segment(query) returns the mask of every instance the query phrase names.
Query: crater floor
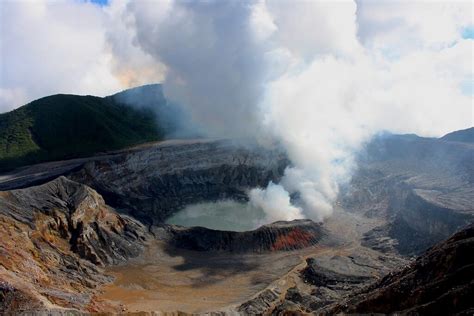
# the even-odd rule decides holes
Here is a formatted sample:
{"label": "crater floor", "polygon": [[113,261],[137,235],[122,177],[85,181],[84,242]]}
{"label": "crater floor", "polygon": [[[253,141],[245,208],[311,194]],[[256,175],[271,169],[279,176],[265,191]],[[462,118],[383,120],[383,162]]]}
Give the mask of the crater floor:
{"label": "crater floor", "polygon": [[125,264],[107,267],[106,272],[115,276],[115,281],[101,288],[98,299],[124,311],[132,312],[145,311],[200,313],[212,311],[235,312],[241,310],[245,304],[254,304],[254,300],[267,291],[271,291],[278,298],[267,305],[275,304],[282,299],[289,287],[309,287],[298,275],[306,266],[306,258],[317,258],[318,264],[332,271],[341,271],[348,275],[366,275],[367,267],[361,267],[357,260],[347,260],[349,255],[355,258],[364,257],[364,264],[372,268],[368,270],[376,276],[381,275],[394,267],[403,265],[405,260],[396,256],[384,254],[361,246],[360,240],[365,232],[380,224],[379,220],[367,218],[361,215],[351,214],[339,209],[334,216],[323,225],[329,232],[319,245],[295,251],[238,254],[219,252],[203,252],[169,248],[165,242],[154,240],[149,243],[145,252],[139,257],[130,260]]}
{"label": "crater floor", "polygon": [[234,308],[253,297],[257,293],[263,290],[270,284],[280,278],[301,262],[302,258],[309,251],[285,252],[259,255],[211,253],[181,250],[176,250],[172,253],[166,250],[166,246],[162,243],[154,241],[149,246],[144,255],[121,266],[111,266],[105,270],[116,277],[113,283],[104,287],[99,299],[109,301],[114,305],[131,312],[142,311],[162,311],[166,312],[181,311],[189,313],[196,313]]}

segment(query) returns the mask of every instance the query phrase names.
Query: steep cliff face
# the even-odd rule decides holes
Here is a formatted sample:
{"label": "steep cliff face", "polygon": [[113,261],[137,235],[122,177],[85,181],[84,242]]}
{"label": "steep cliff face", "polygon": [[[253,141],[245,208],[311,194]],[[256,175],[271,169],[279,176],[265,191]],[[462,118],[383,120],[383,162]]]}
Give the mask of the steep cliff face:
{"label": "steep cliff face", "polygon": [[91,186],[104,196],[107,203],[119,209],[125,210],[135,217],[149,223],[159,224],[172,213],[189,204],[204,201],[212,201],[222,199],[230,199],[243,200],[247,198],[246,192],[249,188],[267,185],[269,181],[277,181],[282,175],[289,162],[283,152],[277,149],[270,150],[254,145],[243,145],[228,140],[216,141],[202,141],[186,142],[170,145],[162,145],[150,147],[143,150],[125,154],[109,159],[89,162],[80,170],[67,176],[72,179]]}
{"label": "steep cliff face", "polygon": [[188,228],[175,226],[167,227],[168,238],[170,245],[178,248],[201,251],[253,252],[284,251],[300,249],[315,245],[319,242],[324,235],[324,231],[320,224],[312,222],[311,220],[295,220],[291,222],[277,222],[263,226],[255,230],[243,232],[223,231],[213,230],[202,227],[192,227]]}
{"label": "steep cliff face", "polygon": [[132,219],[119,215],[105,204],[101,196],[92,189],[62,177],[40,186],[16,190],[0,192],[0,308],[1,312],[41,309],[52,309],[59,307],[95,310],[97,303],[93,301],[94,288],[112,279],[102,273],[101,266],[118,263],[136,256],[142,251],[148,235],[144,226]]}
{"label": "steep cliff face", "polygon": [[447,240],[435,246],[419,257],[408,267],[400,271],[389,274],[384,278],[361,291],[355,296],[328,310],[329,314],[340,313],[405,313],[428,315],[471,315],[474,311],[472,300],[474,293],[474,225],[470,225]]}
{"label": "steep cliff face", "polygon": [[[451,142],[433,139],[427,139],[414,136],[393,136],[375,140],[369,145],[365,156],[359,161],[359,168],[353,178],[350,186],[341,197],[341,203],[347,211],[361,213],[369,217],[378,217],[387,220],[385,227],[378,227],[367,235],[372,247],[379,249],[383,248],[395,250],[405,255],[415,255],[449,236],[474,220],[474,210],[472,202],[474,198],[474,146],[469,143]],[[387,237],[393,238],[387,248]]]}
{"label": "steep cliff face", "polygon": [[430,198],[424,190],[420,190],[414,189],[407,194],[400,208],[396,213],[389,229],[389,235],[397,239],[398,243],[396,247],[399,252],[403,254],[419,254],[434,244],[440,242],[450,235],[474,220],[474,215],[471,209],[464,209],[458,205],[453,205],[449,206],[438,203]]}

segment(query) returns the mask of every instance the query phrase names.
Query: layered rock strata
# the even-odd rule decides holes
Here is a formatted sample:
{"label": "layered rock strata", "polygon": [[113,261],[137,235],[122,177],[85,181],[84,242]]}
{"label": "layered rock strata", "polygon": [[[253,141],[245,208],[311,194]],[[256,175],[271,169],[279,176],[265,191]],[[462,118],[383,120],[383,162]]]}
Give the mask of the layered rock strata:
{"label": "layered rock strata", "polygon": [[106,265],[119,263],[139,255],[143,249],[148,236],[146,228],[138,222],[128,217],[119,215],[111,208],[107,206],[101,196],[89,187],[69,180],[63,176],[44,185],[16,190],[0,192],[0,311],[4,312],[25,310],[65,308],[94,311],[101,309],[100,303],[94,301],[94,290],[100,285],[112,280],[110,276],[104,275],[101,268]]}

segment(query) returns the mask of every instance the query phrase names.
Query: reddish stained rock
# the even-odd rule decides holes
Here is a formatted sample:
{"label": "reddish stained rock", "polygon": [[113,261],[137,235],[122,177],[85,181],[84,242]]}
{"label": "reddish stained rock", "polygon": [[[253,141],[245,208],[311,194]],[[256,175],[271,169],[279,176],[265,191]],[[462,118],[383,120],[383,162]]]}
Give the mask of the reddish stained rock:
{"label": "reddish stained rock", "polygon": [[165,227],[172,246],[179,248],[200,251],[217,251],[240,252],[253,252],[286,251],[300,249],[317,244],[325,233],[321,225],[310,220],[296,220],[289,222],[277,222],[263,226],[255,230],[242,232],[214,230],[202,227],[184,227],[171,225]]}
{"label": "reddish stained rock", "polygon": [[302,248],[307,247],[312,245],[314,240],[318,238],[312,234],[297,227],[285,234],[279,235],[276,239],[272,246],[272,250],[275,251]]}

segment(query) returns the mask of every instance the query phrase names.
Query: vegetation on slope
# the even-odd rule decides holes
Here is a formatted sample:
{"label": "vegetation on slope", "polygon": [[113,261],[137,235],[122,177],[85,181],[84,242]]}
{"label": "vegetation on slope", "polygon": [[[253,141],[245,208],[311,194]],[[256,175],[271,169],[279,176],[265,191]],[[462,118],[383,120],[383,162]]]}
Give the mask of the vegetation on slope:
{"label": "vegetation on slope", "polygon": [[86,156],[100,151],[120,149],[131,145],[163,139],[164,132],[158,125],[156,112],[150,107],[134,107],[126,105],[117,98],[111,97],[102,98],[91,96],[80,96],[59,94],[39,99],[8,113],[0,114],[0,172],[24,165],[46,161]]}

